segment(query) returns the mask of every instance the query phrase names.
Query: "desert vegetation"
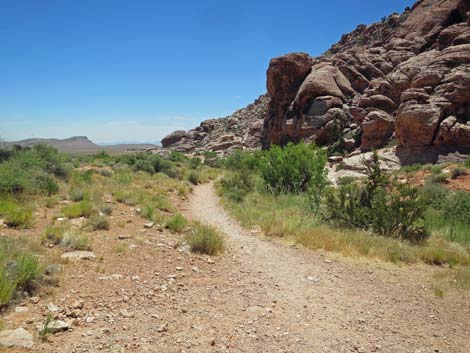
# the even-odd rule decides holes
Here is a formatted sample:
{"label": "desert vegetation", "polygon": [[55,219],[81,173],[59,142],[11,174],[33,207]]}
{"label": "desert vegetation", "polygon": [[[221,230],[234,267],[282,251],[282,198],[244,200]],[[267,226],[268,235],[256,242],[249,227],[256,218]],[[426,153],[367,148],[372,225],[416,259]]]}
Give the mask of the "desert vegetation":
{"label": "desert vegetation", "polygon": [[[297,145],[289,144],[283,148],[274,146],[269,151],[247,152],[238,152],[224,161],[226,171],[218,189],[228,210],[247,227],[261,230],[265,235],[277,237],[311,248],[337,252],[349,256],[360,256],[398,263],[413,263],[420,262],[447,267],[448,280],[463,287],[468,276],[459,275],[454,278],[453,273],[466,274],[470,261],[470,245],[468,215],[470,211],[470,193],[463,191],[454,191],[447,189],[444,182],[457,174],[462,175],[466,173],[465,165],[454,166],[451,173],[444,173],[445,166],[432,166],[412,165],[392,174],[384,173],[379,166],[379,157],[375,153],[370,160],[363,160],[365,178],[344,178],[336,186],[329,184],[326,175],[326,151],[315,146],[302,143]],[[425,170],[426,175],[422,184],[415,183],[412,176],[417,172]]]}
{"label": "desert vegetation", "polygon": [[[112,229],[125,227],[123,223],[114,220],[113,212],[120,205],[131,208],[136,216],[146,221],[149,228],[165,228],[176,234],[206,234],[201,229],[202,225],[190,223],[184,216],[177,212],[175,205],[186,198],[194,185],[206,182],[216,177],[218,171],[196,158],[191,159],[179,153],[173,152],[166,158],[146,153],[111,155],[101,152],[94,155],[71,156],[59,153],[55,148],[44,145],[37,145],[31,148],[5,148],[0,150],[0,231],[8,229],[11,236],[0,238],[0,308],[23,298],[25,294],[31,295],[43,286],[56,285],[58,281],[49,279],[46,269],[50,266],[58,266],[67,262],[59,254],[77,251],[93,251],[94,233],[99,232],[108,232]],[[195,245],[202,242],[191,236],[194,251],[215,254],[220,251],[220,245],[208,242],[209,245]],[[123,243],[115,248],[115,253],[123,253],[128,248]],[[208,239],[213,239],[209,233]]]}

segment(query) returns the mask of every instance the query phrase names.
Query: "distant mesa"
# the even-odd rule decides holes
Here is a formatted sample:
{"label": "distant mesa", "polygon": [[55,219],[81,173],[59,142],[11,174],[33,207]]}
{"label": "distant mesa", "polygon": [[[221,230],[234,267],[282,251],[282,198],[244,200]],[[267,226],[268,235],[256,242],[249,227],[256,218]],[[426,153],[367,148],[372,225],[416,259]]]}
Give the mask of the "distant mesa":
{"label": "distant mesa", "polygon": [[33,138],[17,141],[2,143],[10,146],[17,145],[24,147],[31,147],[38,144],[47,144],[56,147],[59,151],[69,153],[95,153],[101,151],[112,152],[141,151],[145,151],[149,149],[157,148],[158,146],[154,144],[142,144],[138,143],[128,144],[119,144],[102,146],[95,143],[85,136],[74,136],[66,139],[44,138]]}

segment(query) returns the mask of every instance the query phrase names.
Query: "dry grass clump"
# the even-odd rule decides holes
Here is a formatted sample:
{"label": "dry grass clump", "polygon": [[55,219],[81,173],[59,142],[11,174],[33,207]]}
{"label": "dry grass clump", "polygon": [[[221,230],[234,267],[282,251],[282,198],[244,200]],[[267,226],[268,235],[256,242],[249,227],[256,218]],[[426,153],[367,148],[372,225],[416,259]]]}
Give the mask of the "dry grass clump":
{"label": "dry grass clump", "polygon": [[190,246],[192,252],[201,253],[209,255],[216,255],[224,251],[224,241],[223,237],[219,231],[215,228],[209,225],[198,223],[194,223],[189,232],[186,236],[186,240]]}

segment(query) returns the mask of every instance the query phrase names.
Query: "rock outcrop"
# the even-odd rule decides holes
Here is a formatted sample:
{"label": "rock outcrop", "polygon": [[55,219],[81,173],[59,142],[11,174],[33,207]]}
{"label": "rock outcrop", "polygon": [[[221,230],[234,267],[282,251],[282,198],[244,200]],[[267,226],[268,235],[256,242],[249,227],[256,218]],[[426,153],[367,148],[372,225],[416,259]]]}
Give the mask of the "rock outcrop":
{"label": "rock outcrop", "polygon": [[267,73],[267,89],[270,100],[264,125],[263,147],[304,139],[314,141],[321,145],[331,145],[342,141],[342,146],[350,150],[359,147],[363,152],[382,147],[395,138],[398,145],[397,152],[407,162],[420,151],[431,157],[433,152],[450,151],[470,151],[470,0],[420,0],[411,9],[407,8],[403,14],[393,14],[379,22],[368,26],[360,25],[352,32],[346,35],[324,55],[314,58],[304,53],[288,54],[271,60]]}
{"label": "rock outcrop", "polygon": [[254,149],[261,148],[261,144],[263,135],[263,124],[269,99],[267,95],[262,95],[253,103],[229,116],[222,118],[209,119],[204,121],[197,127],[188,131],[176,131],[165,137],[162,141],[162,147],[186,153],[198,153],[208,151],[212,151],[222,155],[228,154],[237,149]]}

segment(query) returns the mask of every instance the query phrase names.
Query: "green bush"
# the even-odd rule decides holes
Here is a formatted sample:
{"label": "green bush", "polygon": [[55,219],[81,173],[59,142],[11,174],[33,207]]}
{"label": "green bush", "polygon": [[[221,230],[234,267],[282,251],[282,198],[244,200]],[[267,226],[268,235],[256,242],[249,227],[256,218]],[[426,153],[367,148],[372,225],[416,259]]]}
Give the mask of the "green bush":
{"label": "green bush", "polygon": [[93,215],[93,216],[89,218],[89,219],[85,225],[85,229],[93,231],[102,230],[109,230],[110,226],[109,219],[105,216]]}
{"label": "green bush", "polygon": [[380,235],[397,237],[411,241],[420,241],[428,236],[424,228],[424,220],[425,204],[424,199],[417,188],[391,180],[381,172],[378,156],[374,153],[372,159],[363,163],[368,177],[365,184],[360,185],[353,183],[340,186],[336,189],[331,188],[326,192],[324,208],[322,214],[323,219],[342,227],[370,230]]}
{"label": "green bush", "polygon": [[237,171],[227,172],[224,177],[221,181],[221,185],[224,192],[231,199],[240,203],[244,198],[254,187],[254,181],[252,176],[252,172],[246,169],[241,169]]}
{"label": "green bush", "polygon": [[69,192],[69,197],[71,201],[76,202],[83,201],[86,197],[87,199],[87,194],[83,189],[76,187],[72,187]]}
{"label": "green bush", "polygon": [[456,179],[461,176],[467,175],[467,173],[466,169],[457,167],[453,169],[451,175],[451,179]]}
{"label": "green bush", "polygon": [[188,176],[188,181],[195,185],[197,185],[201,182],[201,178],[199,174],[200,173],[194,172],[196,171],[191,171]]}
{"label": "green bush", "polygon": [[99,210],[103,214],[107,216],[109,216],[111,215],[113,211],[113,207],[112,206],[108,204],[105,204],[101,206]]}
{"label": "green bush", "polygon": [[82,251],[87,251],[92,249],[91,243],[91,239],[89,236],[78,230],[72,229],[67,229],[64,233],[60,245],[73,250]]}
{"label": "green bush", "polygon": [[154,174],[155,172],[154,166],[153,166],[151,161],[147,160],[139,160],[134,164],[133,169],[135,172],[139,171],[143,171],[148,173],[150,174]]}
{"label": "green bush", "polygon": [[166,229],[167,227],[170,231],[178,233],[182,231],[187,225],[187,221],[184,216],[180,214],[177,214],[173,216],[166,222]]}
{"label": "green bush", "polygon": [[196,169],[202,165],[202,161],[201,158],[197,157],[193,157],[192,159],[191,157],[189,164],[191,169]]}
{"label": "green bush", "polygon": [[96,212],[95,211],[95,210],[92,203],[90,201],[84,200],[79,202],[78,203],[67,206],[62,209],[62,215],[65,217],[70,218],[89,217]]}
{"label": "green bush", "polygon": [[265,181],[268,188],[276,193],[285,192],[293,192],[295,193],[307,191],[310,186],[311,179],[320,179],[324,178],[326,161],[326,152],[313,145],[308,145],[302,142],[297,144],[290,143],[283,148],[273,145],[269,150],[264,153],[260,163],[261,173]]}
{"label": "green bush", "polygon": [[218,230],[208,225],[197,223],[195,223],[192,227],[190,231],[186,236],[186,240],[190,247],[192,252],[201,253],[209,255],[216,255],[224,251],[224,240],[222,236]]}
{"label": "green bush", "polygon": [[10,227],[17,228],[27,228],[31,226],[32,218],[32,211],[20,205],[15,201],[8,199],[0,199],[0,217],[3,217],[6,225]]}
{"label": "green bush", "polygon": [[61,243],[63,236],[65,232],[65,227],[61,226],[48,225],[45,229],[41,237],[41,242],[44,244],[50,243],[55,245],[59,245]]}

